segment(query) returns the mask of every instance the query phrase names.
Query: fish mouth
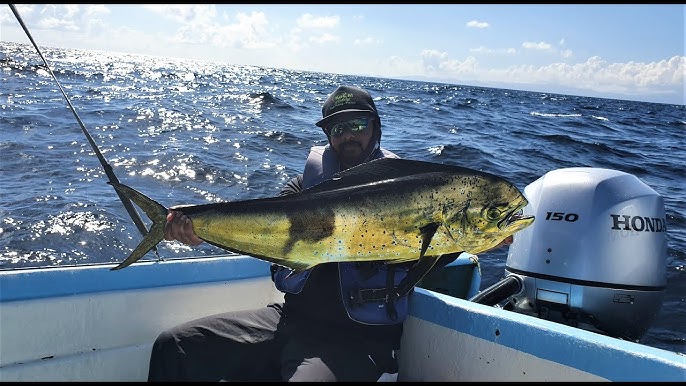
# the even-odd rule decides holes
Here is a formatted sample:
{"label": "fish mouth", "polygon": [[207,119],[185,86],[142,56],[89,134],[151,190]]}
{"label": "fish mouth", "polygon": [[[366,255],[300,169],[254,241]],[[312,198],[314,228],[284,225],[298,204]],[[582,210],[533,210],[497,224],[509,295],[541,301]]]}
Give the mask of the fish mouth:
{"label": "fish mouth", "polygon": [[505,218],[498,223],[498,228],[502,230],[506,229],[516,224],[530,224],[534,219],[534,215],[523,215],[523,207],[526,206],[526,203],[517,208],[513,209]]}

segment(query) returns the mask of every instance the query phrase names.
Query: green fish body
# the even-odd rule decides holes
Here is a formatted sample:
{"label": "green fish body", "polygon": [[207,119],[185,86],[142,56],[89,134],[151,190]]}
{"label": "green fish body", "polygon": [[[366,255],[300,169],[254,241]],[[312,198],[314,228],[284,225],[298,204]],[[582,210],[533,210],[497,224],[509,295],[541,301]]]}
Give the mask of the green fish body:
{"label": "green fish body", "polygon": [[[337,174],[332,179],[298,193],[279,197],[178,207],[174,208],[191,218],[196,235],[209,243],[226,250],[255,257],[290,268],[297,272],[328,262],[375,261],[398,263],[427,259],[429,268],[443,254],[462,252],[477,254],[494,248],[511,235],[531,224],[534,218],[517,215],[528,202],[514,185],[497,176],[461,167],[414,160],[384,158],[365,163]],[[121,269],[138,260],[164,238],[164,227],[168,209],[124,184],[114,186],[139,205],[153,221],[153,226],[142,242],[126,260],[113,269]]]}

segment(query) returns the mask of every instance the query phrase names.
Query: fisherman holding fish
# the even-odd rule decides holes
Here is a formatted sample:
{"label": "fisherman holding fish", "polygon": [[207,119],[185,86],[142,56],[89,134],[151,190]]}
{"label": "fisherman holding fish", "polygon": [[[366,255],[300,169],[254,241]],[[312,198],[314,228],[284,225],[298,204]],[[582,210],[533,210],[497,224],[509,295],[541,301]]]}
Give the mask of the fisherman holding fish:
{"label": "fisherman holding fish", "polygon": [[[277,264],[272,264],[272,278],[277,289],[285,293],[285,302],[270,304],[260,309],[229,312],[193,320],[162,332],[154,343],[150,360],[148,381],[376,381],[385,373],[398,373],[395,352],[399,349],[403,326],[408,310],[408,298],[415,281],[426,273],[416,274],[416,261],[396,264],[374,261],[323,263],[298,273]],[[303,173],[287,183],[280,195],[296,193],[330,179],[338,172],[380,158],[399,158],[395,154],[381,147],[381,121],[373,99],[367,91],[356,87],[340,86],[326,100],[322,108],[323,118],[315,124],[326,133],[329,144],[311,148]],[[165,240],[176,240],[192,246],[204,242],[195,232],[190,218],[173,209],[168,212],[164,233]],[[433,262],[433,269],[441,268],[456,258],[458,254],[448,254]],[[501,245],[512,242],[509,236]],[[398,290],[404,283],[407,290]]]}

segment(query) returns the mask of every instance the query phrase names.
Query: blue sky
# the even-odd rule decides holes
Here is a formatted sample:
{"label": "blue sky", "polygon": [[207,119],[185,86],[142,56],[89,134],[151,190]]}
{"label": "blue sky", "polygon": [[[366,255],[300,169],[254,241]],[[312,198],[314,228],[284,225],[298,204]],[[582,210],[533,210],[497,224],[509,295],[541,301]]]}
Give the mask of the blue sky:
{"label": "blue sky", "polygon": [[[686,104],[685,4],[598,5],[570,4],[515,5],[489,4],[482,5],[440,4],[381,5],[373,4],[283,4],[113,5],[60,5],[16,4],[18,10],[38,46],[92,49],[172,57],[203,59],[233,64],[252,65],[310,71],[444,82],[448,83],[666,103]],[[0,40],[30,43],[8,6],[0,7]]]}

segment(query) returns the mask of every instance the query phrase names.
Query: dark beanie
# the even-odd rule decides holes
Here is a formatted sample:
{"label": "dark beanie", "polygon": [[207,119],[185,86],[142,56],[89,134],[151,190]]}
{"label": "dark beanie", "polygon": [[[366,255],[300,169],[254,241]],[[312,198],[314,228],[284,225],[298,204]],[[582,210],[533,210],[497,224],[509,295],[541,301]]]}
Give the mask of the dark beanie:
{"label": "dark beanie", "polygon": [[368,92],[362,89],[350,86],[339,86],[327,99],[323,105],[322,110],[323,119],[317,122],[316,125],[323,128],[334,119],[351,117],[352,118],[360,113],[364,113],[375,117],[380,127],[380,118],[373,100]]}

